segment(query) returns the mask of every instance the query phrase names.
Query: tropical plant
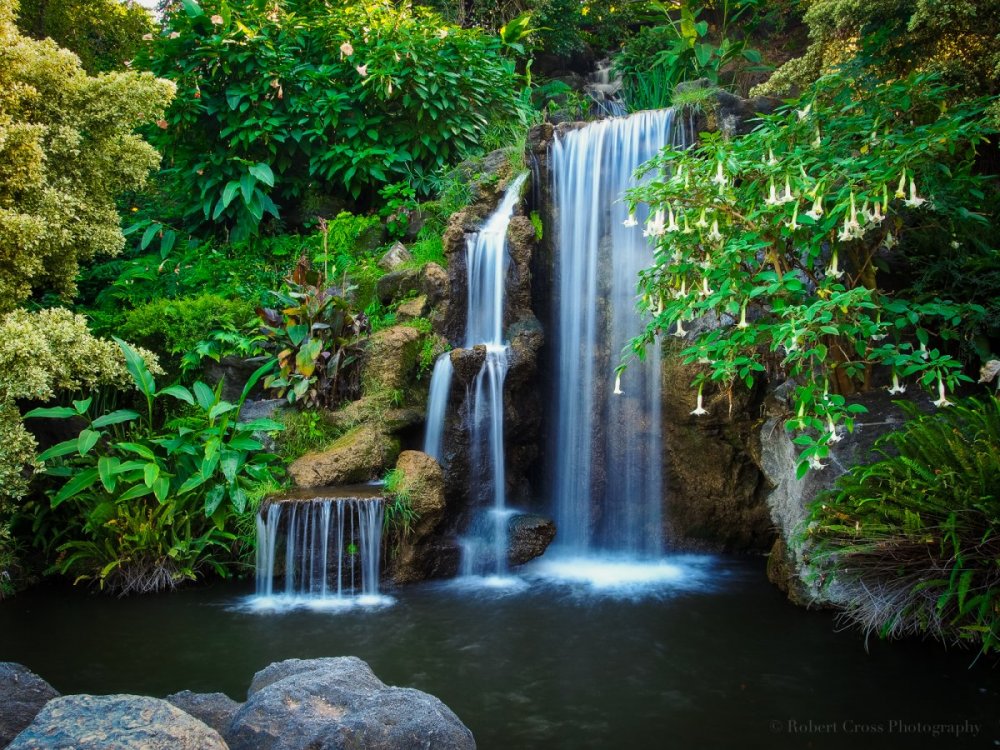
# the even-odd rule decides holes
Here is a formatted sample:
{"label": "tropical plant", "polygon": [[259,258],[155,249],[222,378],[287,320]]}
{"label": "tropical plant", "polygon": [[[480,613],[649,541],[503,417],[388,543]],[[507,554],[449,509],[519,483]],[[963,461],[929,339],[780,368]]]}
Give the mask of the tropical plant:
{"label": "tropical plant", "polygon": [[308,259],[303,257],[287,280],[284,290],[272,292],[283,308],[279,309],[261,307],[256,311],[264,324],[261,328],[262,333],[273,342],[278,371],[265,379],[264,386],[275,390],[290,403],[299,403],[306,407],[329,406],[340,400],[340,376],[343,369],[354,361],[358,353],[355,343],[358,337],[369,329],[365,314],[352,315],[345,288],[326,286],[324,273],[311,268]]}
{"label": "tropical plant", "polygon": [[[38,540],[44,547],[57,549],[54,571],[97,582],[101,588],[122,595],[172,588],[184,579],[194,579],[205,566],[225,576],[227,558],[213,554],[215,549],[225,550],[236,538],[225,529],[231,517],[245,512],[249,489],[256,483],[274,481],[274,456],[265,452],[256,432],[282,429],[281,424],[267,418],[241,422],[238,414],[248,393],[273,364],[269,363],[255,371],[236,404],[220,399],[221,384],[214,389],[199,381],[190,389],[177,384],[159,390],[142,357],[125,342],[118,340],[129,373],[144,402],[144,410],[119,409],[96,416],[92,411],[93,397],[73,401],[71,406],[39,408],[26,413],[27,418],[78,419],[87,423],[77,437],[57,444],[40,454],[47,475],[67,480],[49,491],[50,507],[38,509],[33,520]],[[168,398],[191,409],[160,425],[156,407]]]}
{"label": "tropical plant", "polygon": [[515,62],[505,57],[501,40],[474,29],[455,28],[429,10],[389,2],[316,4],[307,0],[283,0],[265,5],[194,0],[168,8],[162,33],[151,42],[148,63],[157,74],[177,82],[179,93],[155,139],[171,162],[169,173],[181,195],[189,196],[185,214],[191,226],[217,221],[231,227],[233,239],[255,233],[266,213],[274,217],[303,199],[309,190],[350,193],[354,198],[401,179],[416,179],[476,152],[490,123],[522,119]]}
{"label": "tropical plant", "polygon": [[384,488],[387,498],[384,509],[383,526],[386,533],[396,536],[400,540],[405,539],[412,530],[414,524],[421,516],[413,509],[411,498],[413,489],[412,484],[401,470],[393,469],[385,475],[383,482]]}
{"label": "tropical plant", "polygon": [[630,195],[633,208],[640,199],[653,203],[645,232],[655,243],[655,264],[641,274],[642,306],[652,317],[644,335],[634,342],[637,353],[658,334],[688,335],[684,325],[698,318],[719,321],[696,335],[684,354],[686,361],[706,364],[695,382],[699,392],[694,415],[705,414],[700,393],[706,380],[752,384],[768,370],[795,379],[795,416],[787,424],[801,432],[794,441],[803,448],[799,472],[818,467],[863,407],[845,400],[853,391],[873,387],[876,367],[892,377],[892,393],[906,390],[902,380],[911,378],[937,393],[937,406],[949,406],[948,392],[967,379],[957,352],[985,325],[982,306],[909,293],[896,281],[894,292],[880,287],[879,271],[920,243],[961,248],[987,244],[988,181],[972,172],[977,145],[987,136],[981,117],[983,104],[941,109],[941,85],[928,73],[885,83],[858,70],[824,76],[798,103],[764,119],[755,132],[731,141],[709,134],[695,150],[668,150],[648,166],[655,179]]}
{"label": "tropical plant", "polygon": [[125,189],[139,186],[160,160],[153,148],[132,132],[136,126],[158,119],[173,95],[174,85],[145,73],[116,72],[94,77],[85,74],[76,56],[48,41],[35,41],[20,34],[14,24],[17,2],[0,0],[0,144],[0,243],[0,311],[9,311],[36,291],[49,291],[67,298],[73,295],[79,264],[100,255],[116,255],[124,245],[113,197]]}
{"label": "tropical plant", "polygon": [[923,415],[910,403],[900,403],[910,418],[901,429],[882,438],[877,447],[880,460],[857,467],[839,478],[835,489],[818,497],[811,507],[806,538],[812,565],[825,573],[827,586],[837,586],[847,591],[846,617],[869,632],[887,638],[923,632],[945,641],[962,641],[978,645],[984,653],[1000,650],[1000,479],[1000,401],[995,397],[961,402],[944,411]]}
{"label": "tropical plant", "polygon": [[723,71],[740,62],[746,70],[763,70],[761,53],[748,45],[747,38],[729,34],[731,25],[757,4],[754,0],[725,0],[721,3],[719,23],[711,33],[708,19],[700,18],[705,11],[686,0],[681,0],[668,6],[651,2],[652,7],[659,9],[666,24],[645,27],[624,45],[614,64],[622,79],[622,95],[631,110],[651,109],[669,106],[678,83],[704,78],[713,86],[720,86]]}

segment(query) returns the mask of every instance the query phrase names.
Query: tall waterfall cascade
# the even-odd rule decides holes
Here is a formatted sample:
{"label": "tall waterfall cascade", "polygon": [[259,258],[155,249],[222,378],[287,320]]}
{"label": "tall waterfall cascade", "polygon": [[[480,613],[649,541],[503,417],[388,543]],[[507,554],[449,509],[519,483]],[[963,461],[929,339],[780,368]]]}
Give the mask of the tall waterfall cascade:
{"label": "tall waterfall cascade", "polygon": [[615,372],[624,346],[645,327],[636,309],[638,272],[652,263],[652,248],[643,234],[644,214],[631,218],[622,193],[637,184],[633,172],[666,145],[688,143],[688,130],[672,110],[644,111],[628,117],[603,120],[555,138],[551,152],[555,230],[556,315],[555,408],[552,423],[553,506],[558,532],[553,552],[569,558],[611,556],[635,560],[653,560],[663,554],[660,354],[658,347],[648,350],[644,361],[631,363],[620,379],[621,394],[615,394]]}
{"label": "tall waterfall cascade", "polygon": [[[470,480],[474,498],[479,494],[475,490],[486,489],[488,509],[473,519],[471,527],[463,540],[463,572],[468,575],[488,573],[502,577],[506,571],[507,526],[511,514],[506,505],[505,476],[503,388],[509,362],[509,346],[504,336],[505,290],[510,260],[507,244],[507,230],[527,175],[523,173],[512,180],[497,208],[478,231],[468,236],[466,241],[467,279],[467,314],[464,346],[469,349],[481,345],[485,347],[485,362],[471,385],[467,400],[470,443]],[[452,370],[449,353],[444,353],[436,362],[431,381],[424,451],[440,462],[443,458],[442,445]]]}
{"label": "tall waterfall cascade", "polygon": [[262,606],[305,603],[328,605],[378,602],[382,532],[384,508],[381,498],[320,498],[310,500],[275,501],[266,505],[257,516],[256,594]]}

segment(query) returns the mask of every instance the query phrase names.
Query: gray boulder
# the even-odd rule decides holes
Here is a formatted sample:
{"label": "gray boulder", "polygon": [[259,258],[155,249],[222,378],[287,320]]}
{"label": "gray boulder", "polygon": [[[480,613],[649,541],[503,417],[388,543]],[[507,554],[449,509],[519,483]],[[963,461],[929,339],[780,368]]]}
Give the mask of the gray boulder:
{"label": "gray boulder", "polygon": [[0,747],[6,747],[8,743],[32,722],[35,717],[50,700],[59,696],[58,692],[36,674],[22,665],[11,662],[0,662]]}
{"label": "gray boulder", "polygon": [[130,695],[93,696],[89,695],[73,695],[51,699],[30,725],[14,739],[7,750],[227,750],[227,746],[218,732],[164,700]]}
{"label": "gray boulder", "polygon": [[242,705],[223,693],[195,693],[189,690],[186,690],[167,696],[165,700],[190,715],[201,721],[218,732],[224,737],[227,735],[231,721]]}
{"label": "gray boulder", "polygon": [[521,565],[542,555],[556,535],[556,528],[554,523],[551,519],[535,514],[517,514],[511,517],[508,527],[509,537],[507,555],[509,565]]}
{"label": "gray boulder", "polygon": [[361,748],[368,750],[415,750],[420,747],[441,750],[470,750],[476,748],[473,736],[452,711],[435,697],[414,689],[390,687],[380,681],[365,662],[354,656],[310,660],[290,660],[273,664],[255,675],[246,702],[234,718],[229,736],[231,750],[305,750],[315,748],[330,750]]}
{"label": "gray boulder", "polygon": [[378,262],[378,266],[387,272],[396,270],[407,263],[413,260],[413,256],[409,251],[402,243],[397,241],[391,247],[381,258]]}

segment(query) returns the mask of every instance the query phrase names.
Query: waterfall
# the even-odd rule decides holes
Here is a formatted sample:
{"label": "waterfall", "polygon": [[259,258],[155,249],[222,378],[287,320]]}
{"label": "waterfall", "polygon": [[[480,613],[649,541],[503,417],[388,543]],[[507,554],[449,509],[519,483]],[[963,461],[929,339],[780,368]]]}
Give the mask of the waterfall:
{"label": "waterfall", "polygon": [[[348,603],[360,597],[374,598],[379,595],[381,542],[384,508],[381,499],[335,498],[318,498],[311,500],[276,501],[266,505],[257,516],[256,592],[258,597],[272,601],[277,595],[286,600],[304,599]],[[283,585],[279,593],[275,591],[275,581],[281,570]],[[279,529],[283,529],[283,555],[279,553]]]}
{"label": "waterfall", "polygon": [[633,171],[669,143],[687,142],[686,130],[671,110],[641,112],[626,118],[603,120],[556,138],[551,151],[558,288],[555,376],[555,417],[552,424],[555,466],[552,489],[560,552],[573,556],[608,554],[646,560],[662,555],[662,446],[660,430],[660,353],[657,346],[648,351],[644,362],[632,362],[621,378],[622,395],[614,395],[615,369],[627,341],[641,332],[644,324],[636,311],[638,272],[652,262],[652,250],[643,233],[644,215],[637,216],[638,226],[626,226],[628,211],[621,194],[635,183]]}
{"label": "waterfall", "polygon": [[[528,174],[524,173],[512,180],[500,204],[478,231],[468,236],[466,242],[467,278],[467,314],[464,346],[469,349],[482,344],[485,348],[485,361],[469,392],[470,480],[474,499],[486,491],[490,509],[473,520],[463,544],[463,570],[468,573],[489,571],[502,576],[506,571],[507,524],[510,513],[506,506],[503,430],[503,387],[508,365],[508,345],[504,338],[505,287],[510,260],[506,242],[507,229],[516,206],[520,200],[520,191]],[[425,439],[425,452],[441,461],[443,434],[452,370],[449,353],[444,353],[436,362],[431,382]]]}

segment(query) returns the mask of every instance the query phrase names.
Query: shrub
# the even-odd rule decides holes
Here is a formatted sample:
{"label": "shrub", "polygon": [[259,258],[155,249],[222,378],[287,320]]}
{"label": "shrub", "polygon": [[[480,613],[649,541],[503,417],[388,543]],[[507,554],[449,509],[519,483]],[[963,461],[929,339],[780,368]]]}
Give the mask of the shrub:
{"label": "shrub", "polygon": [[970,642],[987,652],[1000,650],[1000,401],[995,397],[983,401],[971,400],[930,415],[920,414],[911,404],[901,404],[912,418],[898,431],[881,438],[878,449],[881,460],[858,466],[838,479],[836,489],[818,498],[812,506],[808,533],[813,563],[832,574],[827,580],[845,587],[851,597],[845,617],[883,638],[922,632],[943,640]]}
{"label": "shrub", "polygon": [[[983,103],[943,110],[941,84],[929,73],[886,83],[855,69],[821,78],[798,104],[765,119],[754,133],[729,141],[713,134],[696,149],[668,151],[652,165],[661,175],[632,195],[653,202],[646,231],[656,244],[654,265],[640,275],[643,306],[652,316],[644,336],[635,342],[637,353],[654,337],[668,332],[683,337],[687,321],[705,316],[722,324],[698,334],[684,353],[687,361],[707,363],[695,385],[707,379],[751,384],[767,371],[796,379],[796,415],[787,425],[804,431],[794,439],[802,448],[800,474],[821,463],[862,406],[846,403],[846,395],[872,386],[873,370],[881,365],[893,379],[893,393],[905,387],[899,379],[912,378],[937,393],[936,405],[948,406],[947,392],[965,379],[958,343],[969,342],[984,325],[982,306],[881,286],[879,272],[921,243],[956,251],[989,243],[987,181],[972,174],[976,145],[987,136],[981,117]],[[704,414],[700,398],[694,414]]]}
{"label": "shrub", "polygon": [[172,95],[174,84],[143,74],[118,72],[96,77],[86,75],[75,56],[49,40],[36,42],[21,35],[14,27],[15,2],[0,0],[0,155],[0,258],[0,312],[12,309],[37,289],[47,289],[65,297],[73,295],[79,263],[100,255],[116,255],[125,245],[113,199],[122,190],[140,186],[160,159],[152,147],[132,132],[136,126],[159,118]]}
{"label": "shrub", "polygon": [[255,232],[266,213],[276,218],[282,208],[296,204],[309,190],[348,193],[356,199],[386,184],[424,175],[476,152],[489,124],[522,118],[514,63],[503,55],[501,41],[478,30],[454,28],[428,9],[382,2],[359,5],[337,2],[331,6],[300,0],[283,0],[265,5],[192,0],[168,10],[163,31],[151,44],[149,64],[156,73],[176,81],[179,93],[166,116],[167,127],[155,139],[169,159],[179,194],[189,197],[185,212],[191,225],[223,221],[238,239]]}
{"label": "shrub", "polygon": [[[50,509],[38,509],[34,522],[40,544],[58,549],[54,570],[98,583],[101,588],[122,595],[171,589],[184,579],[194,579],[205,566],[225,575],[229,557],[213,553],[216,548],[226,550],[236,537],[225,529],[232,517],[247,510],[248,490],[257,483],[273,482],[272,457],[253,433],[263,430],[280,430],[282,425],[266,418],[241,423],[238,418],[242,402],[266,369],[255,371],[236,404],[221,400],[219,391],[197,381],[190,390],[177,384],[160,390],[139,353],[118,339],[131,378],[145,400],[145,413],[123,409],[96,415],[91,409],[93,398],[75,401],[72,406],[32,410],[26,417],[84,420],[87,425],[76,438],[57,444],[40,455],[47,463],[46,474],[68,480],[49,491]],[[191,408],[165,424],[158,423],[155,404],[169,398]]]}
{"label": "shrub", "polygon": [[122,336],[129,340],[167,354],[180,355],[194,350],[198,344],[216,330],[243,330],[255,319],[253,302],[245,299],[227,299],[214,294],[204,294],[194,297],[186,297],[178,299],[162,299],[139,307],[126,313],[124,322],[120,329]]}
{"label": "shrub", "polygon": [[134,58],[141,46],[143,36],[154,31],[153,20],[150,13],[140,4],[123,3],[116,0],[21,0],[17,24],[25,34],[39,40],[49,38],[78,55],[84,69],[90,74],[123,69]]}

